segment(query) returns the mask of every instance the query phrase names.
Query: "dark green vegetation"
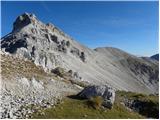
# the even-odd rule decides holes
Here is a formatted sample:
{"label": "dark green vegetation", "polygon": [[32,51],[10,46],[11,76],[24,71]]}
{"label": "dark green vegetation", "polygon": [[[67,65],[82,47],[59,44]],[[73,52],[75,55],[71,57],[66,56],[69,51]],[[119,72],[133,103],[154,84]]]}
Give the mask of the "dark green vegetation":
{"label": "dark green vegetation", "polygon": [[[101,98],[99,97],[94,98],[89,100],[77,98],[78,97],[68,97],[64,98],[63,102],[59,104],[54,107],[43,110],[41,112],[35,113],[31,116],[34,118],[78,118],[88,118],[92,119],[97,118],[103,118],[107,119],[116,118],[146,118],[150,117],[153,118],[157,118],[158,110],[158,96],[150,95],[139,94],[130,92],[118,91],[116,94],[116,99],[112,109],[109,109],[101,107]],[[132,100],[138,100],[142,102],[142,103],[145,107],[139,113],[126,107],[122,102],[124,102],[125,99]]]}
{"label": "dark green vegetation", "polygon": [[153,95],[149,95],[139,94],[131,92],[127,92],[127,95],[126,92],[122,91],[119,91],[117,92],[118,98],[122,99],[119,101],[124,101],[124,99],[129,99],[127,100],[132,101],[132,105],[130,105],[130,108],[135,110],[136,111],[140,112],[138,113],[140,114],[147,117],[148,118],[159,118],[159,96]]}

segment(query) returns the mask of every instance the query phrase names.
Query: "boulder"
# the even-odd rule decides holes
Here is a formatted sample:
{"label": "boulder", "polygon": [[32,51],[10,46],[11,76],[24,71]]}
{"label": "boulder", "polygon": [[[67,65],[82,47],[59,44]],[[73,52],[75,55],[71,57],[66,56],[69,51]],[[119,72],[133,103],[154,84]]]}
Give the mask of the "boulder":
{"label": "boulder", "polygon": [[63,77],[65,72],[65,70],[63,68],[59,67],[56,68],[51,70],[51,72],[61,77]]}
{"label": "boulder", "polygon": [[89,99],[93,97],[100,96],[103,98],[103,104],[102,104],[103,106],[111,109],[114,103],[115,99],[115,90],[114,90],[110,87],[106,85],[92,85],[94,86],[89,86],[85,88],[83,88],[85,89],[81,91],[78,95],[80,97]]}

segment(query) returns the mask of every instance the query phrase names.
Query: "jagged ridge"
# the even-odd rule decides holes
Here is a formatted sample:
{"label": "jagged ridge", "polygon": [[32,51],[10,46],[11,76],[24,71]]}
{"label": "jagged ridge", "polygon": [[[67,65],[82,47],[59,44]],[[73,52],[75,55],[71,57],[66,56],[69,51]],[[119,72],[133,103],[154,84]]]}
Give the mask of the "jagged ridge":
{"label": "jagged ridge", "polygon": [[37,65],[42,66],[44,70],[49,72],[56,67],[60,67],[78,72],[82,78],[81,80],[87,81],[91,84],[108,84],[117,89],[137,92],[148,93],[158,93],[158,84],[159,80],[158,75],[158,62],[153,62],[155,61],[150,62],[141,58],[136,57],[118,49],[112,48],[99,48],[95,50],[90,49],[80,44],[64,33],[52,24],[45,24],[38,20],[34,14],[24,13],[15,20],[13,27],[13,31],[8,35],[2,38],[1,44],[2,50],[8,52],[13,55],[20,57],[25,58],[32,61]]}

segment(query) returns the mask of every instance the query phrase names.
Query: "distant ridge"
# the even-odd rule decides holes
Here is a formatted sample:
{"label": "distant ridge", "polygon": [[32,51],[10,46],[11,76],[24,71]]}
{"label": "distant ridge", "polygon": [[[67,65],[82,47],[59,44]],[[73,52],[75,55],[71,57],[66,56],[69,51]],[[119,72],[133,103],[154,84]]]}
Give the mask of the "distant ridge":
{"label": "distant ridge", "polygon": [[159,61],[159,54],[156,54],[150,57],[151,58],[156,60]]}

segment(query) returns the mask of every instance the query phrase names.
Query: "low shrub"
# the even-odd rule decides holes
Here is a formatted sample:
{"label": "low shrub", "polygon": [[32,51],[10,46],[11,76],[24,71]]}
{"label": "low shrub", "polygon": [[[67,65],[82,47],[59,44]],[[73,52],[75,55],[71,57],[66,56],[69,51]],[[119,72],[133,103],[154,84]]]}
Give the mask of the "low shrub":
{"label": "low shrub", "polygon": [[93,96],[95,97],[91,97],[88,101],[88,105],[94,108],[94,109],[98,109],[102,106],[103,100],[104,99],[100,96]]}

